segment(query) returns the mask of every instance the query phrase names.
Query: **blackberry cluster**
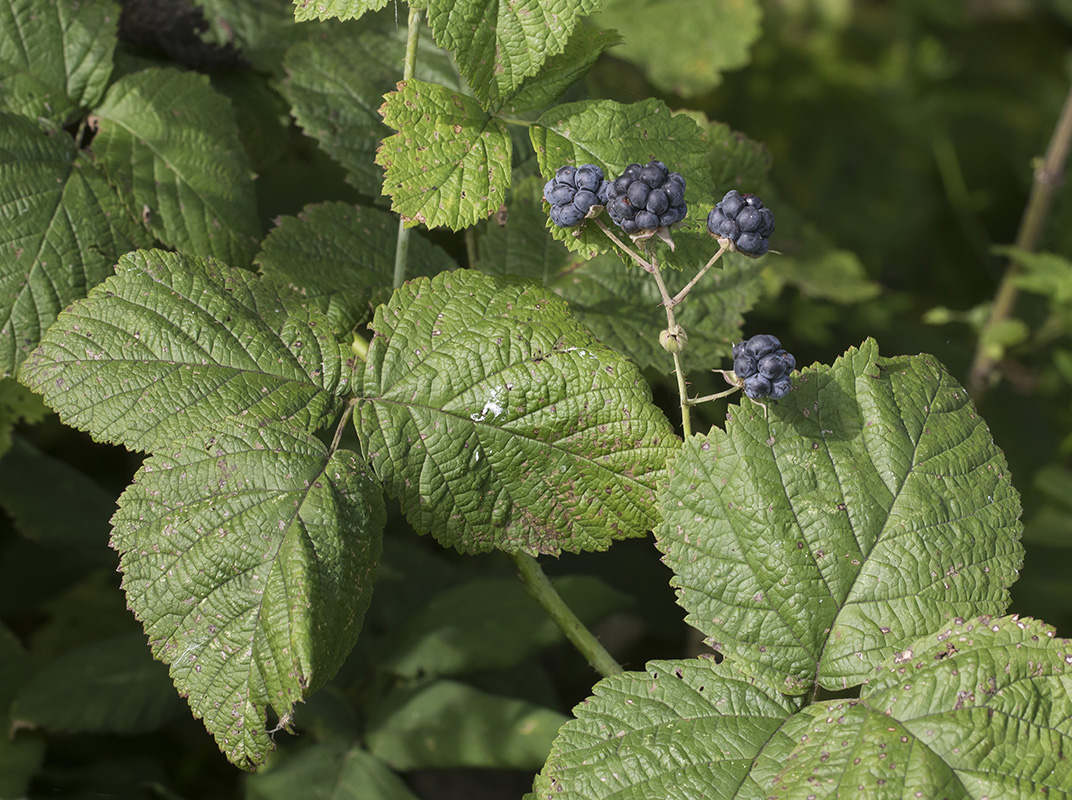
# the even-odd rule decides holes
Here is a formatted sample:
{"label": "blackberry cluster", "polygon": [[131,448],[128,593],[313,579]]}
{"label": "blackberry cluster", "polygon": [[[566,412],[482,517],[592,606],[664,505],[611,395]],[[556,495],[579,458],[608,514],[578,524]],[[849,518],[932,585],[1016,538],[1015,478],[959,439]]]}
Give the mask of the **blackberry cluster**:
{"label": "blackberry cluster", "polygon": [[729,240],[736,251],[751,257],[759,257],[768,252],[769,245],[768,239],[776,227],[773,212],[765,207],[758,196],[751,194],[742,194],[736,190],[730,190],[708,215],[707,225],[709,232],[717,237]]}
{"label": "blackberry cluster", "polygon": [[579,167],[569,165],[559,168],[552,179],[546,183],[543,192],[544,199],[552,205],[549,214],[552,221],[560,227],[572,227],[578,225],[588,214],[593,205],[602,205],[600,195],[606,183],[602,169],[596,165],[586,164]]}
{"label": "blackberry cluster", "polygon": [[731,349],[734,360],[733,373],[744,382],[744,394],[751,398],[769,397],[773,400],[782,399],[792,388],[790,373],[797,367],[794,356],[782,349],[780,341],[774,335],[760,334],[738,343]]}
{"label": "blackberry cluster", "polygon": [[637,234],[643,231],[653,231],[661,227],[668,227],[683,220],[686,216],[685,191],[685,180],[678,172],[670,173],[662,162],[653,160],[643,167],[635,163],[628,166],[620,177],[607,184],[603,200],[611,219],[628,234]]}

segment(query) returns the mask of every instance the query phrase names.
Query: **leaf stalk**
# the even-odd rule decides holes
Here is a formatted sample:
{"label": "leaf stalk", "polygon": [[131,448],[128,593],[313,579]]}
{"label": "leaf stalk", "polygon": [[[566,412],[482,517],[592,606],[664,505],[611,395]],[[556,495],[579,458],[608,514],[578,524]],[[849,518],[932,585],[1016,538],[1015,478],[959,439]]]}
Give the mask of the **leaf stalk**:
{"label": "leaf stalk", "polygon": [[[419,41],[420,23],[420,10],[410,6],[408,20],[406,52],[403,69],[403,80],[410,80],[415,74]],[[410,231],[405,225],[404,219],[400,219],[397,237],[393,278],[393,288],[398,289],[405,281]]]}

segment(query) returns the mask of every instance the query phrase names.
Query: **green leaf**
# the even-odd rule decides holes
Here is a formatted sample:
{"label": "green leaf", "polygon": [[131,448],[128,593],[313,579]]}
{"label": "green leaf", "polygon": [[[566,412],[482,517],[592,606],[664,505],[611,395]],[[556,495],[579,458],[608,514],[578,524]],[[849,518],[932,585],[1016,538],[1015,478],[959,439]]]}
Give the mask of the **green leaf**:
{"label": "green leaf", "polygon": [[719,200],[729,189],[736,188],[743,192],[752,191],[764,182],[771,165],[771,154],[764,144],[750,139],[743,134],[732,130],[728,125],[716,122],[707,122],[706,127],[710,141],[711,152],[710,156],[711,176],[716,196]]}
{"label": "green leaf", "polygon": [[66,424],[88,431],[97,439],[148,452],[194,431],[215,427],[232,415],[243,415],[251,421],[284,419],[312,431],[336,415],[339,395],[347,390],[346,365],[327,321],[318,311],[303,308],[290,292],[246,271],[231,269],[209,260],[156,250],[135,252],[121,258],[115,275],[63,313],[21,370],[21,381],[42,394]]}
{"label": "green leaf", "polygon": [[[721,83],[723,73],[747,65],[750,59],[749,49],[759,37],[762,10],[757,0],[607,0],[605,9],[595,17],[600,25],[618,29],[629,46],[621,51],[622,57],[640,66],[659,90],[687,96],[696,95],[711,90]],[[685,20],[688,24],[668,25],[667,19]]]}
{"label": "green leaf", "polygon": [[1005,255],[1014,261],[1023,269],[1023,273],[1013,276],[1013,283],[1022,289],[1048,297],[1054,305],[1070,307],[1066,310],[1072,311],[1072,263],[1069,259],[1053,253],[1036,253],[1013,247],[1006,248],[994,248],[995,252]]}
{"label": "green leaf", "polygon": [[664,461],[679,444],[661,411],[652,404],[649,388],[633,365],[601,344],[570,316],[567,305],[540,288],[466,271],[412,281],[396,291],[389,304],[377,310],[362,391],[354,416],[364,451],[389,492],[400,499],[408,519],[420,532],[431,533],[442,543],[471,553],[493,549],[532,553],[606,549],[614,539],[643,535],[654,523],[653,493],[663,474]]}
{"label": "green leaf", "polygon": [[[475,579],[430,598],[423,610],[390,633],[377,666],[405,677],[415,678],[424,675],[445,675],[508,667],[529,661],[545,648],[563,640],[561,631],[515,577]],[[588,626],[625,604],[627,599],[594,577],[565,576],[555,581],[555,588],[570,607],[576,609],[582,622]]]}
{"label": "green leaf", "polygon": [[764,690],[732,670],[728,664],[717,665],[706,659],[649,662],[645,672],[631,672],[601,680],[593,689],[593,694],[573,710],[577,718],[563,726],[545,766],[534,782],[533,793],[538,800],[595,800],[655,798],[662,800],[690,800],[703,797],[766,798],[751,776],[752,771],[769,766],[763,748],[792,746],[778,729],[795,709],[793,701],[770,689]]}
{"label": "green leaf", "polygon": [[166,669],[152,658],[141,634],[129,634],[102,640],[73,649],[44,666],[19,690],[12,711],[18,724],[45,728],[51,731],[137,733],[155,730],[182,711],[182,704],[171,688]]}
{"label": "green leaf", "polygon": [[[390,297],[398,233],[397,217],[377,209],[336,203],[308,206],[296,217],[283,217],[265,239],[255,261],[265,275],[296,288],[305,299],[325,312],[334,330],[348,332],[370,319],[376,305],[387,302]],[[409,276],[430,275],[456,268],[457,264],[445,251],[419,236],[410,235],[407,261]]]}
{"label": "green leaf", "polygon": [[483,767],[533,769],[543,763],[557,731],[567,718],[563,714],[522,700],[490,694],[454,681],[441,680],[419,687],[395,690],[387,695],[371,713],[367,741],[371,752],[398,770],[438,767]]}
{"label": "green leaf", "polygon": [[318,743],[304,749],[279,764],[250,776],[246,782],[245,800],[292,800],[299,797],[332,800],[345,800],[349,798],[364,800],[417,800],[398,776],[384,763],[356,745],[337,740]]}
{"label": "green leaf", "polygon": [[0,504],[12,519],[20,533],[30,539],[69,552],[74,552],[98,562],[103,561],[114,566],[114,557],[107,549],[108,521],[115,508],[115,497],[86,475],[60,460],[46,454],[21,437],[15,437],[10,450],[0,461]]}
{"label": "green leaf", "polygon": [[690,438],[672,467],[671,483],[659,501],[664,520],[655,533],[690,623],[709,637],[712,645],[740,663],[772,672],[788,692],[803,692],[815,683],[834,690],[861,683],[882,660],[949,616],[1003,611],[1022,559],[1019,495],[1010,481],[1005,460],[965,392],[932,356],[881,358],[874,340],[841,356],[832,367],[814,366],[794,376],[795,390],[778,404],[740,406],[721,430]]}
{"label": "green leaf", "polygon": [[398,83],[398,91],[388,94],[381,110],[385,123],[399,132],[384,141],[377,152],[376,162],[385,168],[383,192],[392,198],[392,208],[411,224],[423,223],[429,227],[444,225],[458,231],[497,211],[503,203],[511,177],[510,166],[512,147],[509,132],[501,121],[489,117],[474,100],[437,85],[414,80]]}
{"label": "green leaf", "polygon": [[59,0],[45,4],[34,0],[6,0],[0,6],[0,110],[15,111],[33,119],[48,119],[55,128],[64,125],[83,108],[91,107],[100,99],[111,72],[120,10],[112,0]]}
{"label": "green leaf", "polygon": [[1029,619],[987,617],[954,623],[884,660],[864,688],[860,700],[831,701],[810,706],[786,724],[784,733],[795,745],[768,791],[780,797],[837,797],[839,786],[850,785],[867,798],[942,797],[955,798],[1065,796],[1072,790],[1072,774],[1066,754],[1072,735],[1068,664],[1072,659],[1068,640],[1053,639],[1053,628]]}
{"label": "green leaf", "polygon": [[39,768],[45,754],[45,741],[43,736],[22,731],[15,735],[9,712],[9,707],[19,688],[33,675],[34,666],[16,637],[4,624],[0,622],[0,724],[5,732],[0,738],[0,798],[26,797],[30,781]]}
{"label": "green leaf", "polygon": [[297,21],[324,20],[335,18],[343,20],[358,18],[367,12],[381,9],[387,5],[388,0],[293,0],[294,6],[294,16]]}
{"label": "green leaf", "polygon": [[485,107],[512,92],[527,77],[537,74],[546,60],[563,52],[575,27],[581,18],[590,14],[600,6],[602,0],[514,0],[423,0],[414,4],[428,9],[428,18],[437,43],[454,54],[459,67]]}
{"label": "green leaf", "polygon": [[547,60],[536,74],[524,80],[503,102],[497,113],[518,114],[547,107],[556,100],[574,83],[585,75],[605,50],[620,43],[622,38],[614,31],[607,31],[583,26],[575,29],[563,51]]}
{"label": "green leaf", "polygon": [[21,116],[0,112],[0,257],[0,377],[13,374],[62,309],[110,275],[118,255],[149,243],[150,238],[123,207],[120,198],[88,158],[78,152],[72,140],[63,131],[49,136],[33,122]]}
{"label": "green leaf", "polygon": [[29,391],[10,378],[0,378],[0,460],[12,445],[12,427],[21,422],[35,424],[44,419],[50,411],[37,396]]}
{"label": "green leaf", "polygon": [[203,39],[221,45],[230,44],[238,49],[257,72],[280,75],[283,56],[288,47],[306,36],[313,26],[299,26],[294,19],[293,9],[283,0],[194,0],[195,4],[203,9],[208,28],[202,35]]}
{"label": "green leaf", "polygon": [[113,545],[121,554],[121,568],[128,604],[143,624],[155,656],[170,665],[172,680],[230,760],[244,768],[263,762],[272,742],[264,720],[270,706],[284,728],[288,725],[294,704],[333,676],[354,645],[371,597],[372,575],[380,553],[384,514],[381,491],[364,473],[355,453],[329,450],[312,435],[278,425],[245,425],[236,420],[220,425],[221,432],[196,435],[148,458],[123,496],[113,520]]}
{"label": "green leaf", "polygon": [[132,210],[147,222],[153,233],[165,244],[195,255],[214,256],[234,266],[248,266],[260,237],[251,167],[240,141],[232,105],[212,88],[206,76],[169,69],[151,69],[123,77],[112,85],[92,118],[97,130],[92,149],[114,183],[128,197]]}
{"label": "green leaf", "polygon": [[[613,180],[631,163],[645,164],[654,159],[664,162],[670,171],[679,172],[686,180],[686,199],[690,212],[681,230],[675,230],[672,237],[680,244],[691,237],[704,255],[684,254],[667,258],[666,263],[673,267],[699,269],[718,248],[706,232],[706,218],[711,206],[707,135],[691,117],[671,112],[661,101],[650,99],[638,103],[622,104],[606,100],[576,102],[552,108],[530,127],[530,138],[536,152],[541,173],[548,179],[562,165],[591,163],[601,167],[608,180]],[[559,228],[548,220],[546,224],[552,236],[587,258],[616,249],[606,235],[590,220],[577,229]],[[603,220],[617,235],[621,231],[604,215]]]}

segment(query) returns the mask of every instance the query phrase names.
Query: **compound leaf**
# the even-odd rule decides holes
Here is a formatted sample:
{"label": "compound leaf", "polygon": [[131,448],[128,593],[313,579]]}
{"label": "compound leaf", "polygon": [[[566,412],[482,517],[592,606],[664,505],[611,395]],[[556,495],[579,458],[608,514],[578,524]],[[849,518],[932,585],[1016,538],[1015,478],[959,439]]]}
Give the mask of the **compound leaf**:
{"label": "compound leaf", "polygon": [[150,243],[150,237],[124,208],[118,195],[88,158],[78,152],[72,140],[63,131],[50,135],[29,119],[0,111],[0,238],[0,377],[13,374],[62,309],[109,276],[118,255]]}
{"label": "compound leaf", "polygon": [[[597,19],[599,24],[618,29],[630,46],[622,51],[622,57],[640,66],[656,86],[665,92],[688,96],[710,91],[722,82],[722,73],[747,65],[749,61],[749,50],[761,33],[762,10],[757,0],[609,0]],[[687,24],[670,27],[665,23],[668,18],[688,20]]]}
{"label": "compound leaf", "polygon": [[505,200],[505,191],[510,182],[512,145],[508,129],[501,121],[489,117],[473,99],[438,85],[415,80],[398,83],[398,90],[389,94],[381,109],[385,123],[399,132],[384,141],[377,152],[376,162],[385,168],[383,193],[392,197],[392,208],[410,224],[422,223],[430,227],[445,225],[454,230],[460,230],[497,211]]}
{"label": "compound leaf", "polygon": [[284,420],[314,430],[337,413],[338,397],[346,388],[344,357],[325,317],[315,310],[304,308],[291,293],[251,273],[227,268],[210,260],[160,251],[137,251],[121,258],[115,275],[63,313],[22,368],[20,380],[42,395],[66,423],[87,431],[96,438],[145,452],[240,413],[252,420]]}
{"label": "compound leaf", "polygon": [[518,87],[526,77],[536,74],[547,59],[563,52],[577,23],[599,7],[602,0],[442,0],[423,0],[414,4],[428,8],[428,18],[437,44],[453,53],[461,71],[486,107]]}
{"label": "compound leaf", "polygon": [[[645,164],[654,159],[664,162],[670,171],[679,172],[686,180],[686,200],[690,212],[681,229],[673,232],[674,241],[692,238],[705,255],[686,258],[668,256],[666,264],[680,268],[700,268],[717,249],[706,232],[706,218],[710,208],[710,170],[706,133],[691,117],[673,114],[661,101],[650,99],[638,103],[622,104],[606,100],[577,102],[553,107],[529,128],[530,138],[536,152],[540,170],[546,181],[562,165],[594,164],[602,168],[608,180],[613,180],[631,163]],[[578,228],[559,228],[548,220],[546,224],[552,235],[586,258],[615,249],[609,238],[590,220]],[[604,215],[604,222],[618,233],[615,225]]]}
{"label": "compound leaf", "polygon": [[295,8],[294,13],[295,21],[324,20],[334,18],[342,20],[358,18],[367,12],[379,10],[387,5],[388,0],[293,0]]}
{"label": "compound leaf", "polygon": [[717,665],[706,659],[649,662],[645,672],[630,672],[601,680],[593,689],[593,694],[573,710],[577,718],[563,725],[545,766],[534,782],[533,795],[538,800],[609,800],[658,797],[662,800],[691,800],[702,797],[764,798],[751,773],[768,765],[763,750],[775,746],[791,747],[779,729],[796,708],[794,702],[775,691],[762,689],[723,664]]}
{"label": "compound leaf", "polygon": [[874,340],[841,356],[832,367],[816,366],[794,376],[795,390],[777,405],[739,407],[722,430],[691,438],[673,464],[671,481],[660,502],[664,521],[655,532],[689,621],[730,657],[778,676],[787,692],[804,691],[815,682],[832,690],[858,684],[887,656],[953,614],[964,616],[1004,611],[1022,558],[1019,496],[1009,478],[1005,460],[965,392],[931,356],[881,358]]}
{"label": "compound leaf", "polygon": [[112,85],[92,118],[98,132],[93,141],[94,152],[114,183],[130,200],[132,211],[146,221],[154,234],[168,246],[196,255],[217,257],[233,266],[248,267],[260,236],[251,166],[240,141],[232,105],[210,86],[208,76],[168,69],[151,69],[125,76]]}
{"label": "compound leaf", "polygon": [[47,119],[56,127],[62,126],[82,108],[91,107],[100,99],[112,70],[112,57],[116,43],[119,9],[112,0],[61,0],[44,4],[36,0],[6,0],[0,7],[0,109],[15,111],[32,119]]}
{"label": "compound leaf", "polygon": [[654,524],[653,493],[663,474],[663,462],[678,444],[666,419],[652,403],[647,385],[632,364],[604,346],[572,318],[565,303],[537,287],[463,270],[407,283],[376,314],[356,420],[364,451],[388,491],[400,499],[407,516],[419,531],[432,534],[442,543],[469,552],[497,549],[531,553],[606,549],[613,539],[642,535]]}
{"label": "compound leaf", "polygon": [[[304,298],[324,311],[336,332],[350,331],[370,319],[375,306],[389,299],[393,277],[398,228],[397,217],[374,208],[357,207],[341,203],[326,203],[307,207],[296,217],[283,217],[265,239],[255,260],[264,274],[299,290]],[[445,251],[419,236],[410,236],[407,262],[410,276],[429,275],[456,268],[457,264]]]}
{"label": "compound leaf", "polygon": [[277,424],[262,426],[233,420],[220,424],[220,432],[195,434],[149,457],[121,498],[113,521],[112,546],[121,553],[120,565],[128,604],[143,624],[155,656],[169,664],[173,681],[233,763],[247,768],[263,761],[272,743],[265,725],[266,708],[272,707],[282,728],[288,725],[294,704],[333,676],[355,643],[371,597],[372,575],[380,553],[384,512],[381,492],[352,451],[331,452],[311,434]]}
{"label": "compound leaf", "polygon": [[787,722],[783,732],[796,747],[781,754],[784,766],[768,786],[771,796],[830,798],[839,796],[838,787],[851,786],[862,796],[879,800],[910,797],[944,797],[953,798],[1067,796],[1072,790],[1072,773],[1066,753],[1072,741],[1069,664],[1072,660],[1069,641],[1053,639],[1053,629],[1036,621],[1014,617],[959,619],[882,661],[866,685],[859,700],[828,701],[810,706]]}

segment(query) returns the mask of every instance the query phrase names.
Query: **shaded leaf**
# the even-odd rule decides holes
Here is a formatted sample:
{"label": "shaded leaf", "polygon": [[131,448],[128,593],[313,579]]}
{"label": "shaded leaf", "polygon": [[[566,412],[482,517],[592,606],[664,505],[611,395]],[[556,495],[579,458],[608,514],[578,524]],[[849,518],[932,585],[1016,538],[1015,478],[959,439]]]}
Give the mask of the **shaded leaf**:
{"label": "shaded leaf", "polygon": [[60,0],[44,4],[36,0],[6,0],[0,7],[0,110],[15,111],[32,119],[48,119],[56,128],[65,124],[83,108],[91,107],[100,99],[112,70],[112,57],[116,42],[119,8],[112,0]]}
{"label": "shaded leaf", "polygon": [[473,99],[434,84],[411,80],[398,83],[398,91],[388,94],[381,110],[385,123],[399,132],[384,141],[377,152],[376,162],[385,168],[383,193],[392,197],[392,208],[409,223],[435,227],[443,225],[457,231],[490,215],[504,202],[506,189],[510,181],[510,161],[512,150],[509,132],[503,123],[488,116]]}
{"label": "shaded leaf", "polygon": [[692,800],[703,797],[766,798],[750,774],[769,765],[763,748],[793,746],[778,729],[796,708],[793,701],[772,690],[763,690],[725,665],[699,659],[649,662],[645,672],[630,672],[602,680],[594,686],[592,695],[574,709],[576,719],[563,725],[545,766],[534,782],[533,795],[537,800],[601,800],[605,798],[659,798],[663,800]]}
{"label": "shaded leaf", "polygon": [[[750,47],[759,38],[762,10],[757,0],[608,0],[596,18],[599,24],[618,29],[628,45],[619,56],[637,64],[661,91],[688,96],[708,91],[721,83],[723,73],[747,65],[750,59]],[[687,24],[668,26],[667,18],[687,20]]]}
{"label": "shaded leaf", "polygon": [[63,313],[21,371],[21,381],[40,392],[66,423],[87,431],[97,438],[146,452],[240,413],[252,421],[284,419],[313,430],[337,414],[337,397],[346,387],[344,358],[325,318],[317,311],[303,308],[290,292],[246,271],[230,269],[210,260],[155,250],[134,252],[121,259],[114,276]]}
{"label": "shaded leaf", "polygon": [[635,366],[601,344],[572,318],[565,304],[542,289],[464,270],[407,283],[376,314],[356,422],[364,451],[389,492],[400,499],[408,519],[421,532],[433,534],[441,543],[469,552],[497,549],[531,553],[606,549],[614,539],[643,535],[654,523],[653,492],[677,441]]}
{"label": "shaded leaf", "polygon": [[691,438],[674,464],[669,487],[660,499],[664,522],[655,533],[690,623],[708,636],[713,646],[740,663],[771,672],[791,692],[805,691],[815,682],[832,689],[860,684],[883,659],[948,616],[1003,611],[1022,559],[1019,495],[1010,482],[1004,458],[965,392],[931,356],[881,358],[873,339],[839,357],[832,367],[816,366],[794,375],[795,390],[777,405],[738,407],[722,430]]}
{"label": "shaded leaf", "polygon": [[[304,298],[325,312],[335,332],[350,331],[370,319],[375,306],[388,300],[391,293],[398,233],[397,217],[377,209],[338,203],[325,203],[307,207],[296,217],[283,217],[265,239],[255,261],[264,274],[299,291]],[[410,235],[407,259],[408,277],[429,276],[456,268],[457,264],[445,251],[419,236]]]}
{"label": "shaded leaf", "polygon": [[546,60],[564,51],[572,32],[581,18],[590,14],[600,5],[601,0],[472,0],[421,0],[414,5],[427,8],[428,20],[438,44],[453,53],[463,74],[486,107],[519,86],[526,77],[537,74]]}
{"label": "shaded leaf", "polygon": [[182,712],[182,704],[171,687],[166,668],[153,659],[142,635],[130,634],[101,640],[75,648],[45,665],[19,690],[12,711],[19,724],[41,727],[52,731],[138,733],[154,730]]}
{"label": "shaded leaf", "polygon": [[0,460],[12,445],[12,427],[21,422],[36,424],[46,417],[50,410],[42,403],[39,396],[35,395],[11,378],[0,378]]}
{"label": "shaded leaf", "polygon": [[386,695],[372,712],[367,739],[370,752],[398,770],[434,767],[484,767],[532,769],[542,764],[558,729],[567,718],[560,713],[522,700],[490,694],[454,681],[440,680],[419,687],[396,690]]}
{"label": "shaded leaf", "polygon": [[119,197],[88,158],[78,152],[71,138],[61,132],[48,136],[32,121],[14,114],[0,113],[0,240],[0,377],[13,374],[62,309],[109,276],[118,256],[151,240],[124,208]]}
{"label": "shaded leaf", "polygon": [[348,798],[364,800],[417,800],[404,783],[386,764],[354,744],[336,740],[330,740],[309,746],[282,762],[249,777],[246,782],[245,800],[291,800],[296,797],[315,798],[327,800],[344,800]]}
{"label": "shaded leaf", "polygon": [[711,175],[715,197],[719,201],[729,189],[737,188],[741,192],[753,191],[764,182],[771,165],[771,154],[764,143],[757,142],[721,123],[709,121],[706,125],[711,149],[710,159]]}
{"label": "shaded leaf", "polygon": [[212,88],[206,76],[169,69],[149,69],[121,78],[109,88],[93,119],[98,131],[93,141],[94,152],[114,183],[129,199],[131,210],[146,221],[154,234],[165,244],[195,255],[214,256],[234,266],[248,266],[260,237],[251,167],[240,142],[232,105]]}
{"label": "shaded leaf", "polygon": [[380,554],[384,513],[380,489],[366,476],[356,455],[345,450],[332,453],[312,435],[278,426],[255,427],[232,421],[223,433],[195,435],[149,458],[122,497],[114,521],[113,545],[119,552],[128,604],[143,623],[155,656],[169,664],[173,681],[231,761],[246,768],[263,761],[272,744],[264,715],[270,706],[284,727],[289,723],[293,705],[333,676],[354,645],[371,597],[372,575]]}

